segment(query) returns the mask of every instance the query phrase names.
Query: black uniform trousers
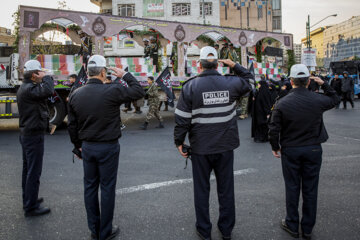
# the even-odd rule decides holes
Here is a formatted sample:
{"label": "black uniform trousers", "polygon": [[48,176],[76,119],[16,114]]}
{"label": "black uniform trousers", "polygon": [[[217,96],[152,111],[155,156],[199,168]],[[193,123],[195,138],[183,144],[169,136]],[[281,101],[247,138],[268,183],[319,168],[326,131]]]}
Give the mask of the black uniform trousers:
{"label": "black uniform trousers", "polygon": [[[85,206],[87,214],[88,226],[91,232],[101,240],[105,239],[111,234],[114,209],[115,205],[115,193],[120,149],[119,143],[95,143],[83,142],[82,147],[82,152],[84,172],[84,192]],[[98,191],[100,184],[101,190],[101,206],[99,206]]]}
{"label": "black uniform trousers", "polygon": [[322,149],[321,145],[312,145],[314,146],[294,147],[284,147],[281,151],[282,167],[285,184],[286,194],[286,223],[293,232],[299,232],[299,215],[298,210],[300,191],[301,189],[303,201],[302,211],[301,228],[303,233],[310,234],[316,222],[317,202],[319,176],[322,160]]}
{"label": "black uniform trousers", "polygon": [[347,107],[347,101],[350,102],[351,106],[354,107],[354,103],[352,99],[352,92],[350,91],[346,92],[343,92],[342,94],[343,106],[345,110]]}
{"label": "black uniform trousers", "polygon": [[209,206],[210,182],[210,175],[213,169],[216,177],[219,206],[220,212],[218,222],[218,228],[224,236],[230,236],[235,224],[235,210],[234,187],[234,178],[233,167],[234,155],[233,150],[217,154],[204,155],[192,154],[192,166],[194,186],[194,196],[196,216],[196,229],[205,237],[210,237],[211,233],[212,225],[210,221]]}
{"label": "black uniform trousers", "polygon": [[28,136],[20,135],[20,142],[22,146],[23,161],[22,182],[22,188],[23,208],[26,213],[39,207],[39,203],[37,201],[39,192],[40,180],[42,170],[44,149],[44,135],[40,135]]}

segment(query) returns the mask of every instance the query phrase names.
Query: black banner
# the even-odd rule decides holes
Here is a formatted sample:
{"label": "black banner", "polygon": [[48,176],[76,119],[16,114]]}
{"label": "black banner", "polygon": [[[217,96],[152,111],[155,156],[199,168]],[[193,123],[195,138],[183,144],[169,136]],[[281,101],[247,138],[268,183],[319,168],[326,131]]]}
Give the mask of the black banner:
{"label": "black banner", "polygon": [[85,68],[83,65],[82,67],[73,86],[74,89],[76,89],[80,87],[85,85],[88,79],[85,69]]}
{"label": "black banner", "polygon": [[167,96],[167,100],[170,107],[174,107],[174,95],[172,91],[172,87],[170,79],[171,78],[171,74],[168,67],[167,67],[156,80],[156,82],[161,89],[165,92]]}

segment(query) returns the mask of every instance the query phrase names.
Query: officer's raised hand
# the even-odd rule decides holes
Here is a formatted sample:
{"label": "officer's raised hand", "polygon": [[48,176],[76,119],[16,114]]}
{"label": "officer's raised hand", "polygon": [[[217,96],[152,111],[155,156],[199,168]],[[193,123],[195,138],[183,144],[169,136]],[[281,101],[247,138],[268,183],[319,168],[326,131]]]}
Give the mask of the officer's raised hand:
{"label": "officer's raised hand", "polygon": [[231,68],[234,68],[236,64],[236,63],[229,59],[220,59],[217,61],[227,65]]}
{"label": "officer's raised hand", "polygon": [[310,79],[315,81],[319,86],[321,86],[325,83],[324,82],[321,78],[317,77],[310,77]]}
{"label": "officer's raised hand", "polygon": [[109,67],[109,70],[113,71],[112,75],[113,75],[119,78],[122,78],[127,72],[121,69],[113,67]]}

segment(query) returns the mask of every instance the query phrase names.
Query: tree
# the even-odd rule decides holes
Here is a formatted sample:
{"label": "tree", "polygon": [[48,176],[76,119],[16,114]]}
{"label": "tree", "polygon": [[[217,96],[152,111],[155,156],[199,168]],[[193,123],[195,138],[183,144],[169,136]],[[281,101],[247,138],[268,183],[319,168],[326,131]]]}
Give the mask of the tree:
{"label": "tree", "polygon": [[287,50],[288,60],[287,69],[288,67],[288,71],[289,73],[291,68],[294,64],[295,66],[296,61],[295,63],[295,57],[294,50]]}
{"label": "tree", "polygon": [[13,19],[14,17],[14,23],[13,21],[12,26],[14,26],[14,32],[15,40],[13,44],[14,50],[14,52],[18,52],[19,36],[20,17],[20,11],[18,10],[12,14]]}

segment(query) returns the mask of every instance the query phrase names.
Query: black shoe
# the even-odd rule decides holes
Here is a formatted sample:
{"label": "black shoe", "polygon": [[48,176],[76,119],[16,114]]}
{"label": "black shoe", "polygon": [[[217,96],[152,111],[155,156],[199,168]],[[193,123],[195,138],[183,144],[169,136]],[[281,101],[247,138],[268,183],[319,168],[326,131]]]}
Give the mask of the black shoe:
{"label": "black shoe", "polygon": [[[37,204],[41,204],[44,200],[42,197],[37,199]],[[25,210],[25,207],[22,208]]]}
{"label": "black shoe", "polygon": [[115,238],[120,232],[120,231],[119,227],[115,226],[113,226],[111,234],[106,238],[106,240],[110,240]]}
{"label": "black shoe", "polygon": [[218,228],[218,229],[221,234],[223,240],[231,240],[232,238],[230,233],[230,236],[227,236],[223,234],[219,227]]}
{"label": "black shoe", "polygon": [[311,234],[302,233],[302,238],[307,240],[311,240]]}
{"label": "black shoe", "polygon": [[164,126],[162,122],[160,122],[158,126],[155,128],[164,128]]}
{"label": "black shoe", "polygon": [[140,125],[140,129],[143,130],[147,130],[148,122],[145,122],[141,127]]}
{"label": "black shoe", "polygon": [[285,219],[282,219],[281,222],[280,227],[285,231],[291,235],[291,236],[295,238],[299,238],[299,233],[297,232],[293,232],[287,225]]}
{"label": "black shoe", "polygon": [[50,208],[44,207],[39,207],[35,209],[28,212],[25,212],[25,217],[37,216],[44,215],[50,213]]}
{"label": "black shoe", "polygon": [[199,237],[200,239],[205,240],[211,240],[211,236],[207,238],[205,237],[196,229],[196,233]]}
{"label": "black shoe", "polygon": [[91,233],[90,240],[98,240],[98,238],[95,234]]}

